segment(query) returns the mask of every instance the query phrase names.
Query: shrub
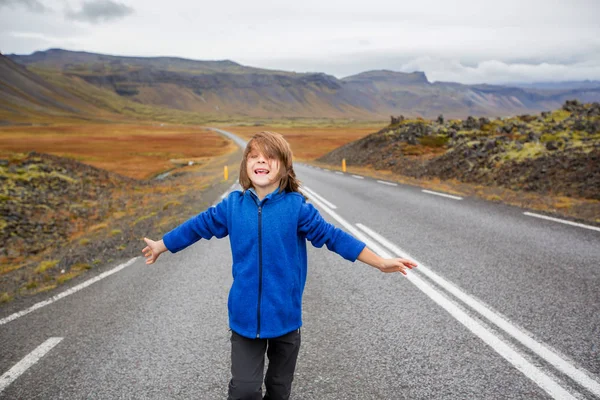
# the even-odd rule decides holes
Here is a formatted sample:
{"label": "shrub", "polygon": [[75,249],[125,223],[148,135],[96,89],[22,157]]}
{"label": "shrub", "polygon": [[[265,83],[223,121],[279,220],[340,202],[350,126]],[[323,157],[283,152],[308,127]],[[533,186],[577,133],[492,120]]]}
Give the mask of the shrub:
{"label": "shrub", "polygon": [[41,262],[38,266],[38,267],[33,271],[38,274],[42,273],[51,268],[52,268],[57,265],[59,261],[57,260],[48,260],[50,261],[45,261]]}
{"label": "shrub", "polygon": [[3,292],[0,296],[0,304],[7,303],[13,300],[13,297],[7,292]]}

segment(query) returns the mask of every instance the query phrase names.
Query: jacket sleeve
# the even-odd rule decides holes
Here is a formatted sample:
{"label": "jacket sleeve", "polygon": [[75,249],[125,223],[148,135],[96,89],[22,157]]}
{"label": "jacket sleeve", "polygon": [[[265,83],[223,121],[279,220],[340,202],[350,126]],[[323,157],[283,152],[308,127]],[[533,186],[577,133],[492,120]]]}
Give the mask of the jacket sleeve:
{"label": "jacket sleeve", "polygon": [[163,240],[165,245],[170,252],[175,253],[186,248],[201,239],[210,239],[213,237],[222,238],[228,235],[227,212],[227,204],[228,198],[224,198],[220,203],[193,217],[164,235]]}
{"label": "jacket sleeve", "polygon": [[324,220],[316,208],[311,204],[303,203],[300,213],[299,220],[299,232],[304,235],[316,247],[320,248],[325,244],[329,250],[338,254],[349,261],[355,261],[366,245],[351,235]]}

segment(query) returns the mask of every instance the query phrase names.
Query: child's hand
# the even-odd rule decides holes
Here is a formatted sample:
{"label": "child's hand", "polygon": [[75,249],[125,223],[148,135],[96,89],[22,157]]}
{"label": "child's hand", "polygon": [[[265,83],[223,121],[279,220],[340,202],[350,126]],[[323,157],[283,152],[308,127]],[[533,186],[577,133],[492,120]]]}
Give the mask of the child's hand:
{"label": "child's hand", "polygon": [[401,258],[392,258],[388,259],[382,259],[379,267],[377,268],[381,271],[386,273],[399,272],[405,275],[407,274],[407,269],[412,269],[413,267],[417,267],[417,264],[413,261]]}
{"label": "child's hand", "polygon": [[163,252],[168,251],[162,239],[159,241],[154,241],[147,238],[143,238],[147,245],[142,251],[146,260],[146,264],[153,264],[157,259]]}
{"label": "child's hand", "polygon": [[399,272],[405,275],[407,274],[407,269],[411,269],[418,266],[416,263],[410,260],[401,258],[392,258],[386,259],[381,257],[373,252],[369,248],[365,247],[364,248],[357,259],[380,270],[382,272],[388,273]]}

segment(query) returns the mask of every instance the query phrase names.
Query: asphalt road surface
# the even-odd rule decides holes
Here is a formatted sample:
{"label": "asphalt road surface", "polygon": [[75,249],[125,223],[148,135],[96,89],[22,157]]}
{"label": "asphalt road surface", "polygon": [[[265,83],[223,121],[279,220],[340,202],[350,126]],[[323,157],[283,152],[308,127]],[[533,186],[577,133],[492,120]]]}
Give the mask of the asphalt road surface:
{"label": "asphalt road surface", "polygon": [[[600,229],[543,219],[515,208],[468,198],[464,199],[298,164],[296,169],[306,194],[326,219],[367,242],[372,249],[384,256],[401,255],[415,259],[420,265],[406,277],[400,274],[384,274],[360,262],[350,263],[325,249],[309,248],[309,271],[303,306],[302,344],[291,398],[295,399],[600,399]],[[142,257],[125,261],[54,297],[19,310],[0,308],[0,399],[225,399],[229,374],[229,332],[227,324],[227,295],[231,280],[229,241],[202,241],[177,254],[164,254],[153,266],[146,266]]]}

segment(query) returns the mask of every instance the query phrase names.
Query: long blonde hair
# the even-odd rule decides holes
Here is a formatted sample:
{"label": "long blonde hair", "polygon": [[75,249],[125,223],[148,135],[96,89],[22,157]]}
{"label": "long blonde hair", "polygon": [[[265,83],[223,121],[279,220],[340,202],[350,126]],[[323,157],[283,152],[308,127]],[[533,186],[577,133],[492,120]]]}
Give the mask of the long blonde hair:
{"label": "long blonde hair", "polygon": [[293,155],[289,144],[280,133],[264,131],[254,135],[247,144],[243,156],[240,167],[239,181],[244,191],[252,187],[252,183],[247,173],[247,160],[250,153],[253,149],[260,151],[265,157],[278,159],[280,162],[279,176],[280,174],[280,189],[289,192],[299,192],[300,182],[296,177],[293,167]]}

